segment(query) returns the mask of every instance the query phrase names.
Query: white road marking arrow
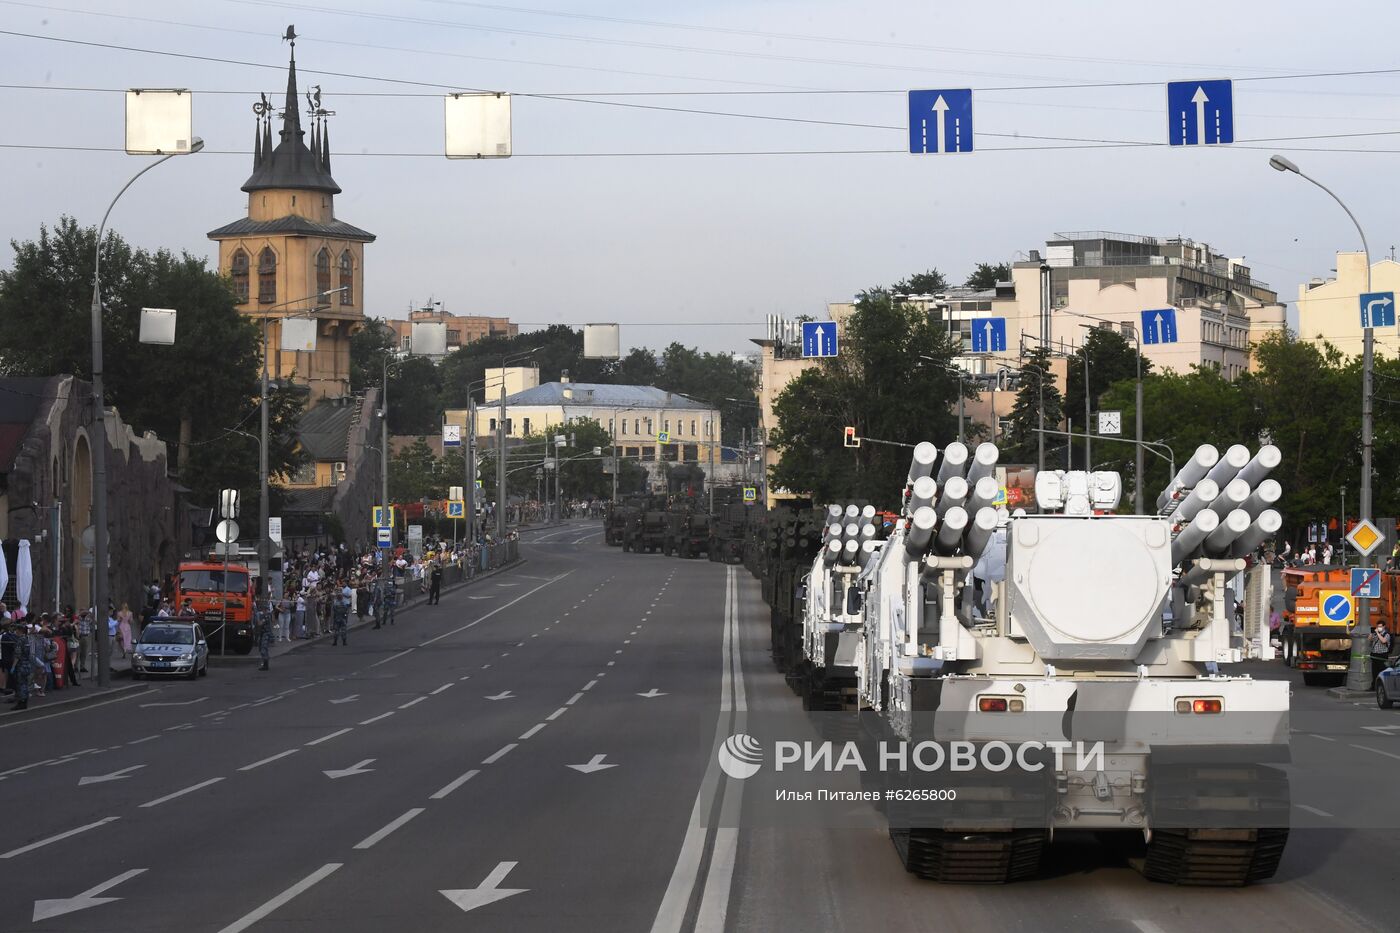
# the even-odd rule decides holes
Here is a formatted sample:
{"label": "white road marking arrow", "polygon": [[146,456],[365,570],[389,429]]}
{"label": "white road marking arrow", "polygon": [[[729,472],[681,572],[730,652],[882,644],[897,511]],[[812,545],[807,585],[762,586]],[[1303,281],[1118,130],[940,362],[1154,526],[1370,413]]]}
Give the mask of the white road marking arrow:
{"label": "white road marking arrow", "polygon": [[935,152],[944,152],[946,114],[949,107],[941,93],[935,101],[932,107],[936,115],[936,137]]}
{"label": "white road marking arrow", "polygon": [[491,595],[486,595],[484,596],[469,596],[468,598],[472,600],[476,600],[491,599],[495,597]]}
{"label": "white road marking arrow", "polygon": [[606,754],[596,754],[587,764],[576,764],[566,766],[582,773],[589,774],[618,766],[614,764],[603,763]]}
{"label": "white road marking arrow", "polygon": [[465,912],[496,902],[517,894],[524,893],[529,889],[513,889],[497,887],[518,863],[502,861],[498,864],[476,889],[440,890],[440,893]]}
{"label": "white road marking arrow", "polygon": [[107,774],[95,776],[85,776],[79,779],[79,786],[83,786],[125,779],[130,776],[130,772],[144,768],[145,764],[139,764],[115,771]]}
{"label": "white road marking arrow", "polygon": [[206,696],[202,696],[191,700],[185,701],[161,702],[141,704],[141,708],[160,707],[168,707],[189,706],[204,702],[210,698]]}
{"label": "white road marking arrow", "polygon": [[329,702],[333,704],[341,704],[357,700],[359,695],[352,695],[342,698],[329,700]]}
{"label": "white road marking arrow", "polygon": [[514,697],[510,690],[506,690],[496,695],[490,695],[483,697],[486,699],[495,701]]}
{"label": "white road marking arrow", "polygon": [[375,769],[365,767],[377,759],[366,759],[346,769],[330,770],[323,771],[324,774],[332,779],[336,779],[370,772]]}
{"label": "white road marking arrow", "polygon": [[1197,143],[1202,145],[1206,144],[1205,132],[1206,128],[1205,105],[1209,100],[1202,87],[1198,87],[1191,99],[1196,109]]}
{"label": "white road marking arrow", "polygon": [[994,326],[988,321],[984,326],[984,332],[986,336],[986,347],[989,352],[994,350],[993,342]]}
{"label": "white road marking arrow", "polygon": [[98,897],[99,894],[143,873],[149,869],[137,868],[123,873],[73,897],[60,899],[35,900],[32,921],[33,923],[122,899],[115,897]]}
{"label": "white road marking arrow", "polygon": [[[1385,309],[1391,302],[1389,298],[1382,298],[1369,301],[1366,308],[1366,326],[1373,327],[1379,326],[1376,323],[1378,317],[1382,318],[1385,317]],[[1381,309],[1379,315],[1374,309],[1379,305]]]}
{"label": "white road marking arrow", "polygon": [[1400,725],[1384,725],[1382,726],[1364,726],[1361,728],[1388,736],[1394,735],[1400,731]]}
{"label": "white road marking arrow", "polygon": [[667,695],[667,693],[659,691],[657,688],[653,688],[646,693],[639,693],[636,695],[646,698],[654,698]]}

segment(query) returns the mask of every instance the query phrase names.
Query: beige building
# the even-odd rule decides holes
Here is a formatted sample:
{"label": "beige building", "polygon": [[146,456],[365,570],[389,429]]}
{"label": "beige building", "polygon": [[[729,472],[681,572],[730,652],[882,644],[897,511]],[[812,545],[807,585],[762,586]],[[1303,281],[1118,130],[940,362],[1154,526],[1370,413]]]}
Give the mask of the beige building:
{"label": "beige building", "polygon": [[[650,386],[637,386],[579,383],[564,381],[533,385],[505,396],[505,430],[508,441],[565,429],[573,420],[593,419],[615,438],[620,456],[646,465],[665,462],[696,463],[709,470],[711,462],[717,467],[722,463],[720,411],[694,399]],[[475,431],[481,447],[493,447],[500,414],[498,403],[477,406]],[[467,409],[448,409],[444,416],[446,423],[462,426],[465,435],[469,415]],[[537,384],[538,369],[520,369],[513,372],[528,379],[530,373]],[[488,400],[499,402],[499,395],[488,391]],[[511,382],[512,370],[507,370],[507,388]],[[494,371],[487,370],[488,387]],[[664,432],[667,442],[659,440]]]}
{"label": "beige building", "polygon": [[414,324],[433,323],[445,325],[445,340],[447,352],[452,352],[466,345],[491,336],[512,337],[518,335],[518,327],[506,317],[498,317],[454,314],[433,306],[410,311],[408,319],[388,319],[384,322],[394,332],[398,349],[403,352],[412,352],[412,329]]}
{"label": "beige building", "polygon": [[[308,386],[312,401],[349,395],[350,335],[363,324],[363,284],[364,246],[376,237],[336,217],[333,197],[342,191],[331,175],[327,114],[316,105],[311,114],[311,142],[304,142],[294,57],[290,63],[280,139],[274,149],[271,131],[272,110],[266,99],[254,106],[257,117],[253,172],[241,188],[248,196],[248,216],[209,232],[208,237],[219,242],[219,271],[231,280],[240,312],[266,325],[273,377]],[[316,336],[314,352],[281,351],[282,322],[293,317],[314,320]]]}
{"label": "beige building", "polygon": [[[1359,356],[1362,352],[1363,337],[1360,318],[1359,295],[1366,292],[1366,258],[1361,252],[1338,252],[1337,257],[1337,275],[1335,279],[1315,279],[1299,286],[1297,304],[1299,315],[1299,338],[1307,340],[1325,341],[1349,356]],[[1400,293],[1400,263],[1388,258],[1372,264],[1370,292],[1390,291]],[[1379,355],[1400,356],[1400,332],[1395,328],[1375,328],[1374,333],[1375,352]]]}

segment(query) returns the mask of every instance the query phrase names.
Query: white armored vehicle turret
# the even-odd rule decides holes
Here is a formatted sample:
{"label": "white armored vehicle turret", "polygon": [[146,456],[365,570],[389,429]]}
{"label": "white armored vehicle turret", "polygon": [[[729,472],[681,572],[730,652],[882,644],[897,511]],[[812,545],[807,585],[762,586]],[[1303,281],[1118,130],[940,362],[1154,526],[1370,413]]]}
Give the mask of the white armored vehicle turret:
{"label": "white armored vehicle turret", "polygon": [[[1116,473],[1041,472],[1034,483],[1040,514],[997,510],[996,447],[983,443],[973,454],[958,442],[947,446],[936,469],[921,444],[903,498],[903,517],[865,576],[858,689],[861,708],[880,712],[884,735],[910,742],[1030,743],[1075,750],[1042,767],[980,773],[958,785],[958,805],[890,810],[892,835],[908,869],[939,880],[1004,881],[1033,874],[1050,834],[1082,830],[1123,834],[1145,846],[1143,871],[1153,879],[1178,883],[1241,884],[1273,875],[1287,837],[1287,782],[1273,764],[1287,757],[1288,684],[1230,672],[1241,661],[1272,658],[1266,627],[1270,602],[1268,567],[1247,568],[1247,558],[1280,528],[1278,484],[1266,476],[1280,461],[1276,448],[1200,448],[1159,497],[1157,515],[1116,515],[1123,486]],[[1246,583],[1246,622],[1235,622],[1235,586]],[[949,787],[947,774],[934,774],[932,786]],[[937,490],[916,476],[937,476]]]}

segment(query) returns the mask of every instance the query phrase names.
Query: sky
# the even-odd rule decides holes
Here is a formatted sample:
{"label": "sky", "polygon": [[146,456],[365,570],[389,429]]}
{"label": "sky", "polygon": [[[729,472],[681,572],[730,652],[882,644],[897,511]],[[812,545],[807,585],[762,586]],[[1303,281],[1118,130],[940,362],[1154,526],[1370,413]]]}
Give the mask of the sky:
{"label": "sky", "polygon": [[[1360,245],[1349,219],[1321,190],[1267,167],[1270,153],[1282,152],[1345,199],[1366,231],[1375,260],[1399,245],[1400,69],[1393,68],[1400,3],[1356,1],[1339,17],[1301,0],[1181,6],[1061,3],[695,0],[686,3],[420,0],[199,0],[0,0],[0,263],[11,261],[10,240],[31,238],[64,213],[94,225],[114,193],[150,159],[123,153],[124,88],[188,88],[194,93],[194,129],[207,151],[175,159],[138,181],[117,206],[110,224],[135,245],[216,256],[206,232],[245,215],[256,93],[281,99],[285,85],[285,26],[295,23],[301,87],[320,84],[330,126],[337,217],[378,235],[367,249],[363,285],[368,313],[397,318],[432,299],[457,314],[507,315],[523,327],[619,321],[624,347],[682,344],[746,353],[770,314],[823,316],[826,304],[935,266],[958,283],[977,263],[1019,260],[1057,232],[1095,230],[1193,238],[1246,263],[1289,302],[1302,282],[1330,275],[1335,252]],[[465,162],[443,158],[443,94],[470,89],[512,92],[513,158]],[[1168,149],[1165,81],[1234,78],[1235,145]],[[905,151],[908,89],[973,88],[976,152],[917,156]]]}

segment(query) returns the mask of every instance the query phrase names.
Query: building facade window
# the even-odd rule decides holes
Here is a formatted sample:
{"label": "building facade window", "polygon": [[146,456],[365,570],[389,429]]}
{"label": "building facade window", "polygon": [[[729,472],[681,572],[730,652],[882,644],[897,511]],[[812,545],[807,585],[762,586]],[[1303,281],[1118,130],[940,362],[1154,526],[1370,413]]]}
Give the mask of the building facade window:
{"label": "building facade window", "polygon": [[698,437],[697,428],[697,424],[696,420],[692,419],[690,423],[690,435],[693,437]]}
{"label": "building facade window", "polygon": [[258,266],[259,284],[258,299],[261,304],[271,304],[276,302],[277,294],[276,276],[277,266],[276,253],[269,247],[265,247],[260,254]]}
{"label": "building facade window", "polygon": [[230,272],[236,303],[243,304],[247,302],[249,297],[250,262],[248,253],[240,247],[233,253]]}
{"label": "building facade window", "polygon": [[669,419],[664,419],[663,424],[663,431],[667,433],[671,432],[670,431],[670,423]]}
{"label": "building facade window", "polygon": [[656,460],[656,450],[655,446],[649,445],[641,448],[641,460],[644,462],[651,462]]}
{"label": "building facade window", "polygon": [[494,432],[497,430],[497,421],[494,417],[489,420],[489,431]]}
{"label": "building facade window", "polygon": [[683,458],[685,462],[692,463],[697,462],[699,458],[698,453],[698,445],[692,444],[687,444],[683,446]]}
{"label": "building facade window", "polygon": [[531,430],[531,424],[530,419],[527,417],[523,419],[523,431],[525,435],[529,435]]}
{"label": "building facade window", "polygon": [[331,258],[329,250],[323,247],[316,255],[315,266],[317,299],[316,297],[317,306],[322,307],[330,303],[331,277]]}
{"label": "building facade window", "polygon": [[348,249],[342,252],[339,262],[339,279],[338,286],[342,289],[339,293],[339,303],[344,306],[354,305],[354,262],[352,253]]}

